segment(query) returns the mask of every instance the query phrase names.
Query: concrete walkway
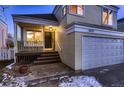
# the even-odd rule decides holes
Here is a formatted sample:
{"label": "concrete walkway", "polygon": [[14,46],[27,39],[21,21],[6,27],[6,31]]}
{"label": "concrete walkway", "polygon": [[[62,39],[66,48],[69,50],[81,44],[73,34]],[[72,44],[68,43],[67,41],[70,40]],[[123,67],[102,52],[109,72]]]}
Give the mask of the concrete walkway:
{"label": "concrete walkway", "polygon": [[51,64],[37,65],[30,66],[31,75],[30,73],[29,78],[29,80],[32,80],[37,79],[50,77],[63,74],[67,74],[73,72],[73,70],[67,66],[62,63],[51,63]]}
{"label": "concrete walkway", "polygon": [[45,86],[50,87],[57,87],[59,83],[59,80],[58,80],[61,75],[64,75],[69,74],[74,72],[74,70],[73,70],[67,66],[62,63],[52,63],[50,64],[38,65],[34,65],[30,66],[30,69],[31,73],[27,76],[28,82],[28,86],[31,87],[47,87]]}

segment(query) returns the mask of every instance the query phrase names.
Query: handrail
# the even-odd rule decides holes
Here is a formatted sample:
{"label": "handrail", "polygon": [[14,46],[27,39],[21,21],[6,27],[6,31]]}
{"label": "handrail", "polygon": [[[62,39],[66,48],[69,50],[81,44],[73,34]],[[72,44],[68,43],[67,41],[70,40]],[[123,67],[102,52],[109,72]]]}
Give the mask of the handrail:
{"label": "handrail", "polygon": [[57,45],[60,51],[61,52],[62,52],[62,48],[60,46],[59,42],[56,40]]}

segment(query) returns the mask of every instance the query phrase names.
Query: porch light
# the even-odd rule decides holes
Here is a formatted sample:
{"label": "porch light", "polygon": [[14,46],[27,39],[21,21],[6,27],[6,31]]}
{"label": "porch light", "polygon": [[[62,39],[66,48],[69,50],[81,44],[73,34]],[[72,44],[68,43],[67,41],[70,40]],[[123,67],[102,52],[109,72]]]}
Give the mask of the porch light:
{"label": "porch light", "polygon": [[49,30],[52,31],[53,29],[53,27],[51,26],[49,26]]}

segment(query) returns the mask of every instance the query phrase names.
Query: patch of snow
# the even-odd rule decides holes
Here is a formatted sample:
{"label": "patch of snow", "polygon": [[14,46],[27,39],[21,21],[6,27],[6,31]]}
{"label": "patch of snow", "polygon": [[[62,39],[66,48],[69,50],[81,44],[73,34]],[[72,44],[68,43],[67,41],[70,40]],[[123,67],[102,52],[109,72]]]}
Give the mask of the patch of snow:
{"label": "patch of snow", "polygon": [[27,85],[26,80],[27,82],[27,76],[19,77],[14,77],[8,74],[5,73],[1,76],[3,76],[3,79],[1,83],[0,82],[0,87],[26,87]]}
{"label": "patch of snow", "polygon": [[40,80],[39,82],[40,84],[48,81],[46,80]]}
{"label": "patch of snow", "polygon": [[3,83],[0,83],[0,87],[2,87]]}
{"label": "patch of snow", "polygon": [[12,63],[12,64],[6,66],[6,68],[11,70],[13,65],[16,63]]}
{"label": "patch of snow", "polygon": [[34,83],[31,83],[31,85],[35,85],[39,83],[36,82],[32,82]]}
{"label": "patch of snow", "polygon": [[91,77],[87,76],[73,76],[71,77],[65,76],[61,77],[60,78],[60,82],[59,86],[62,87],[102,87],[102,85],[94,78],[96,77],[93,77],[89,76]]}
{"label": "patch of snow", "polygon": [[103,74],[104,73],[108,72],[110,70],[108,69],[104,69],[106,68],[102,69],[99,73]]}

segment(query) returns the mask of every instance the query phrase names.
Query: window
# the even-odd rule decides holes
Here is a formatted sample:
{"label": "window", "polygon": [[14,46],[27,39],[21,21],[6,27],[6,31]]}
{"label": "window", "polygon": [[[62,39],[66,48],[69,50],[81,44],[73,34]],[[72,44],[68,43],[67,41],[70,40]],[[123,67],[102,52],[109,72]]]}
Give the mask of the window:
{"label": "window", "polygon": [[83,6],[82,5],[78,5],[77,8],[77,14],[79,15],[83,15]]}
{"label": "window", "polygon": [[74,14],[76,14],[76,5],[70,5],[70,12]]}
{"label": "window", "polygon": [[18,24],[17,26],[17,40],[20,41],[21,41],[21,28]]}
{"label": "window", "polygon": [[69,10],[71,14],[83,15],[84,13],[84,6],[82,5],[70,5],[70,10]]}
{"label": "window", "polygon": [[106,9],[108,8],[103,8],[103,16],[102,21],[103,19],[103,24],[109,25],[113,25],[113,14],[112,10]]}
{"label": "window", "polygon": [[63,9],[62,11],[63,17],[66,13],[66,6],[63,6]]}
{"label": "window", "polygon": [[41,36],[42,38],[41,33],[42,32],[29,31],[27,31],[27,41],[34,41],[38,42],[42,40]]}

